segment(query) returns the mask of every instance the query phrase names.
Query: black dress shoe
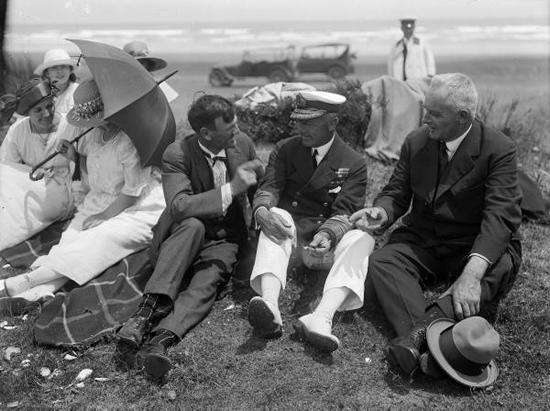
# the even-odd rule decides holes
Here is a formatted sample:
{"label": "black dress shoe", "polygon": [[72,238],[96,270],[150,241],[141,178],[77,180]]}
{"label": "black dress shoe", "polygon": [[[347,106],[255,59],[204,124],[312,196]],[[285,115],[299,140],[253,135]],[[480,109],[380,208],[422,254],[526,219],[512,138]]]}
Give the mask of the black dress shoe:
{"label": "black dress shoe", "polygon": [[116,339],[123,342],[127,345],[136,349],[140,347],[143,341],[143,337],[151,330],[151,325],[150,320],[146,318],[141,316],[134,316],[129,319],[117,333],[116,335]]}
{"label": "black dress shoe", "polygon": [[168,358],[167,351],[163,344],[153,342],[149,340],[142,347],[137,354],[138,358],[138,361],[144,368],[149,377],[155,382],[162,384],[167,381],[168,374],[172,366],[170,359]]}
{"label": "black dress shoe", "polygon": [[426,330],[428,325],[436,319],[445,317],[444,313],[437,305],[433,305],[428,309],[426,313],[415,325],[410,331],[408,335],[395,338],[391,341],[387,352],[389,361],[394,364],[399,366],[405,374],[410,375],[419,367],[420,354],[427,350],[426,335]]}
{"label": "black dress shoe", "polygon": [[435,379],[439,379],[444,378],[446,374],[437,362],[430,352],[426,352],[421,354],[419,362],[421,371],[425,374]]}
{"label": "black dress shoe", "polygon": [[389,361],[395,365],[400,367],[405,374],[410,375],[419,367],[420,351],[413,345],[407,337],[399,337],[401,338],[394,339],[388,348],[388,352],[387,352]]}
{"label": "black dress shoe", "polygon": [[136,355],[139,349],[132,344],[128,344],[125,340],[117,340],[113,357],[114,362],[117,367],[118,368],[123,371],[127,371],[133,369],[137,367],[136,360]]}

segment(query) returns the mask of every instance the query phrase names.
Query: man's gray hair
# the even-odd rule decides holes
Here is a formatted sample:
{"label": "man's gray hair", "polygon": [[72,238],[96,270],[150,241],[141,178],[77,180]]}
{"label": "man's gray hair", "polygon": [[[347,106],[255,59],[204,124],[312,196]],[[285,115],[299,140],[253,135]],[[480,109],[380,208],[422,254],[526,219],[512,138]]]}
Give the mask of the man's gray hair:
{"label": "man's gray hair", "polygon": [[467,76],[461,73],[448,73],[436,75],[431,79],[430,89],[436,90],[446,95],[449,103],[455,106],[457,110],[465,110],[471,115],[472,119],[475,117],[478,103],[478,94],[475,86],[472,80]]}

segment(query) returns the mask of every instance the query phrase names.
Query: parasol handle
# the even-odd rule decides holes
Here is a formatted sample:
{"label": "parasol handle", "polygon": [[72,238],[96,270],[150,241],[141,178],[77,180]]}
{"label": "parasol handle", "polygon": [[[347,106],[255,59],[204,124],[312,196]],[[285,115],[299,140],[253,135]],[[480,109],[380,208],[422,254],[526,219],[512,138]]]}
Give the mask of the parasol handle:
{"label": "parasol handle", "polygon": [[[44,177],[44,173],[38,173],[36,176],[35,174],[40,167],[55,157],[62,152],[56,151],[55,152],[51,154],[33,168],[29,174],[29,178],[33,181],[38,181]],[[94,129],[94,127],[90,127],[71,141],[71,143],[73,143],[77,141],[82,137]]]}
{"label": "parasol handle", "polygon": [[176,74],[179,71],[177,70],[176,70],[171,73],[167,75],[161,79],[157,81],[156,80],[157,85],[165,81],[169,78]]}

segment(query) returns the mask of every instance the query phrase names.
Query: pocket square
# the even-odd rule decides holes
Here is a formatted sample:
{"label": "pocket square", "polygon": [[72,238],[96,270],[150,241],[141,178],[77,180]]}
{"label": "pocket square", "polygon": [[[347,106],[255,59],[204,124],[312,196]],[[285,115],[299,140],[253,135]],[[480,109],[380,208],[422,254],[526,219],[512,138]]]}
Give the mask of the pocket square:
{"label": "pocket square", "polygon": [[329,190],[328,191],[329,194],[336,194],[340,192],[342,188],[341,186],[338,186]]}

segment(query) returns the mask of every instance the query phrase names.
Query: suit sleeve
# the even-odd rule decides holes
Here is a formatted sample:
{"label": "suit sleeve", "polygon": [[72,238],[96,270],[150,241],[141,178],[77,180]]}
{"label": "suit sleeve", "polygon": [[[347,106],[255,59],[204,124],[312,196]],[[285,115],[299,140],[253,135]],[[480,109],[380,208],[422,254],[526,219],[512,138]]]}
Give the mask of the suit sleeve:
{"label": "suit sleeve", "polygon": [[269,160],[263,177],[255,194],[253,202],[253,214],[259,207],[264,206],[269,209],[278,205],[281,193],[284,189],[286,184],[286,165],[281,156],[281,146],[277,145],[270,154]]}
{"label": "suit sleeve", "polygon": [[[254,200],[254,196],[258,187],[259,182],[261,182],[265,174],[265,170],[263,166],[256,171],[256,176],[258,183],[250,187],[247,191],[247,198],[251,206]],[[249,139],[248,160],[250,161],[255,160],[259,160],[253,143]]]}
{"label": "suit sleeve", "polygon": [[521,223],[521,211],[520,207],[521,195],[518,178],[515,148],[511,140],[501,152],[491,158],[488,175],[485,184],[485,203],[482,215],[480,231],[474,242],[470,254],[480,254],[493,263],[497,261],[505,250],[513,233],[517,231]]}
{"label": "suit sleeve", "polygon": [[164,152],[162,163],[162,183],[166,203],[172,218],[174,222],[178,222],[186,218],[193,217],[199,217],[209,218],[223,216],[221,188],[217,188],[201,193],[194,193],[191,182],[190,175],[190,169],[192,165],[190,159],[186,159],[180,142],[176,141]]}
{"label": "suit sleeve", "polygon": [[412,197],[412,193],[410,181],[410,160],[411,156],[410,149],[410,141],[407,137],[401,149],[400,157],[391,176],[389,181],[375,199],[372,206],[383,207],[389,217],[386,226],[390,226],[399,218],[408,211]]}

